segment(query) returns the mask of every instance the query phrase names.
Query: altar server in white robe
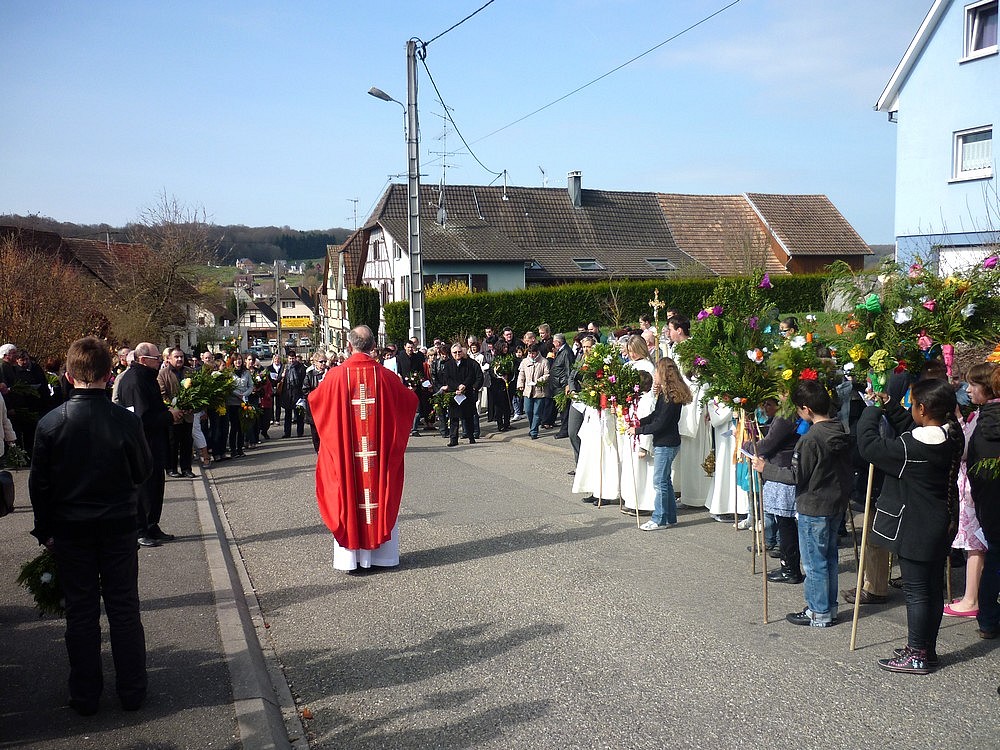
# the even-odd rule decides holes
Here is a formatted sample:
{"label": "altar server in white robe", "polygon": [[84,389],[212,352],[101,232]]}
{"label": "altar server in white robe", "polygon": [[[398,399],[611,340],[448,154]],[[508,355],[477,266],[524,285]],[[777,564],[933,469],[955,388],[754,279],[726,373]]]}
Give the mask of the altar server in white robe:
{"label": "altar server in white robe", "polygon": [[[651,434],[632,436],[622,435],[621,452],[622,463],[621,494],[625,510],[632,513],[636,510],[653,512],[655,501],[655,488],[653,480],[653,438]],[[652,389],[653,377],[644,371],[640,376],[640,389],[642,394],[636,407],[634,418],[638,420],[652,413],[655,407],[656,399]]]}
{"label": "altar server in white robe", "polygon": [[621,471],[618,450],[618,434],[615,413],[610,407],[602,410],[586,407],[582,424],[579,431],[580,449],[572,491],[576,493],[589,493],[589,497],[585,498],[584,502],[595,502],[599,498],[603,501],[617,501],[620,489],[620,475]]}
{"label": "altar server in white robe", "polygon": [[737,485],[733,458],[736,446],[734,410],[728,405],[712,398],[706,405],[715,438],[715,470],[712,483],[712,490],[705,505],[716,520],[729,520],[719,517],[747,512],[746,496],[744,492],[742,509],[738,507]]}
{"label": "altar server in white robe", "polygon": [[678,429],[681,437],[681,449],[673,465],[673,481],[679,504],[689,507],[706,507],[708,498],[712,491],[712,477],[705,472],[703,465],[712,449],[712,431],[702,399],[706,385],[695,381],[688,381],[685,377],[685,381],[691,389],[694,399],[691,403],[683,405]]}

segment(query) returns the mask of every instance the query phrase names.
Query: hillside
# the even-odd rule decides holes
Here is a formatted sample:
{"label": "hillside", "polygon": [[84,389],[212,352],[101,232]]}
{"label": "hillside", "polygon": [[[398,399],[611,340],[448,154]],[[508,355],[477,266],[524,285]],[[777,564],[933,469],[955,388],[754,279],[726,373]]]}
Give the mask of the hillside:
{"label": "hillside", "polygon": [[[250,227],[242,225],[212,225],[212,234],[218,245],[218,256],[220,261],[230,262],[238,258],[250,258],[255,261],[269,262],[277,258],[293,261],[325,257],[327,244],[342,244],[350,234],[351,230],[340,228],[302,231],[284,227]],[[0,215],[0,225],[10,225],[54,232],[66,237],[81,238],[102,238],[109,234],[113,240],[128,241],[129,227],[112,227],[106,224],[78,224],[58,221],[50,217],[9,215]]]}

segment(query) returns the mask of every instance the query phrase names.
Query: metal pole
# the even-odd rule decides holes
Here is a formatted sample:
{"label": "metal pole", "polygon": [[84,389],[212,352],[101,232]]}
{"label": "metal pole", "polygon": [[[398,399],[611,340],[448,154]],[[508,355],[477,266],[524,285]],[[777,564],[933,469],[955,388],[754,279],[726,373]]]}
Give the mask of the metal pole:
{"label": "metal pole", "polygon": [[419,346],[425,346],[425,320],[422,259],[420,242],[419,205],[420,174],[419,169],[419,140],[417,98],[417,77],[416,58],[419,40],[412,39],[407,42],[407,142],[408,168],[408,218],[410,274],[410,335],[417,338]]}
{"label": "metal pole", "polygon": [[273,266],[274,274],[275,304],[277,339],[277,353],[283,358],[283,350],[281,336],[281,302],[279,286],[278,266],[278,262],[276,259]]}

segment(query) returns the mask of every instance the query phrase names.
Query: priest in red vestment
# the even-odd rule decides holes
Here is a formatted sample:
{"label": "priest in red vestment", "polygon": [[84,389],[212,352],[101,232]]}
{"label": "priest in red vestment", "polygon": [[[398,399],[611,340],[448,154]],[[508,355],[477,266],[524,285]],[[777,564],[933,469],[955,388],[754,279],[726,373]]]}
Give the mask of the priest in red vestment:
{"label": "priest in red vestment", "polygon": [[311,413],[320,438],[316,475],[318,505],[322,518],[334,536],[334,567],[342,570],[397,565],[399,561],[398,538],[396,527],[404,476],[404,455],[418,403],[417,397],[398,376],[372,359],[375,338],[368,326],[358,326],[348,333],[348,358],[342,365],[331,369],[308,398]]}

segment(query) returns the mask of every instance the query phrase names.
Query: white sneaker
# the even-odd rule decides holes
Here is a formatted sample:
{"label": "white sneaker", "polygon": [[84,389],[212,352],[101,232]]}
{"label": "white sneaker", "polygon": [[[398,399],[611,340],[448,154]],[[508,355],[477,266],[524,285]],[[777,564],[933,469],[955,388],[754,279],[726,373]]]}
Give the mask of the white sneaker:
{"label": "white sneaker", "polygon": [[668,528],[669,524],[660,525],[650,520],[641,525],[639,528],[644,531],[649,531],[663,529]]}
{"label": "white sneaker", "polygon": [[742,520],[736,525],[739,530],[746,530],[752,528],[752,523],[749,517]]}
{"label": "white sneaker", "polygon": [[519,414],[516,414],[512,417],[511,421],[518,421],[524,418],[524,415]]}

